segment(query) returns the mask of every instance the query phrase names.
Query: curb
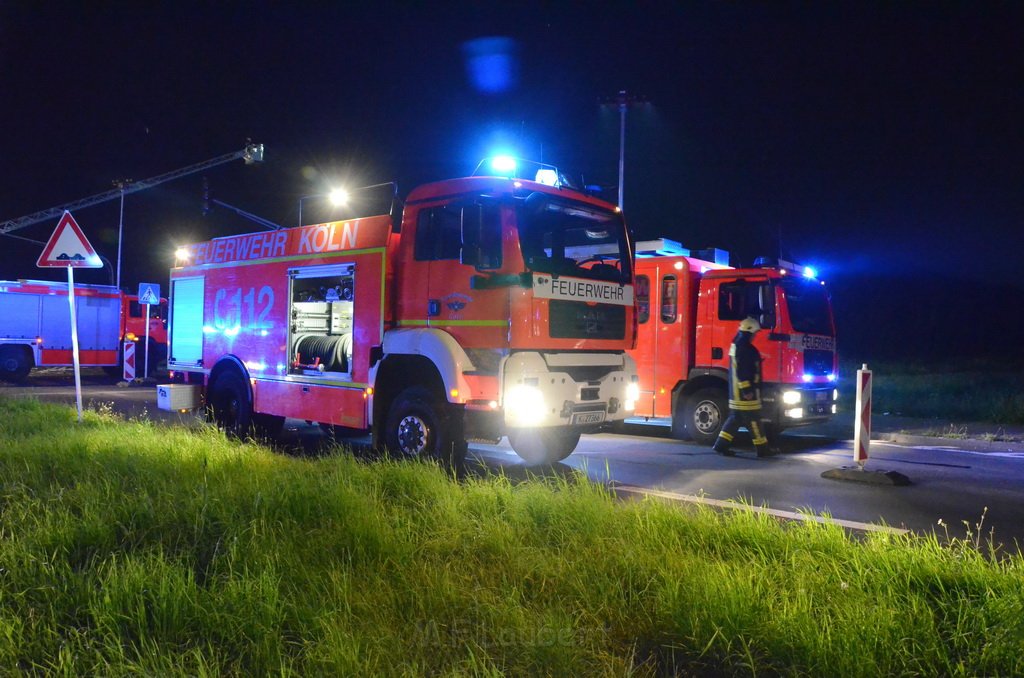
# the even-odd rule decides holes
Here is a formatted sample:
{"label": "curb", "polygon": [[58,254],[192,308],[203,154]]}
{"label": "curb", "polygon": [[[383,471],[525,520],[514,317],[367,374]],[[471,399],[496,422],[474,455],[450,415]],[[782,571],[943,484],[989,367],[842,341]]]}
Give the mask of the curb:
{"label": "curb", "polygon": [[1024,453],[1024,441],[986,440],[971,438],[963,438],[928,436],[909,434],[880,432],[872,435],[872,441],[885,442],[897,444],[930,447],[953,447],[977,452],[1000,453]]}

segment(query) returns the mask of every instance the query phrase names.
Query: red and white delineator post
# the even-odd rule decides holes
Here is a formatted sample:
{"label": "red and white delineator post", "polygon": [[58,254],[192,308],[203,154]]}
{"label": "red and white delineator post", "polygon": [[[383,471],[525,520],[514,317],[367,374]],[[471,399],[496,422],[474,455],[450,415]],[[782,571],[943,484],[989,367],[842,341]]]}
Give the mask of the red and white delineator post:
{"label": "red and white delineator post", "polygon": [[869,456],[871,432],[871,415],[872,373],[868,368],[867,364],[863,364],[862,368],[857,371],[856,404],[854,445],[854,460],[862,470]]}
{"label": "red and white delineator post", "polygon": [[135,381],[136,376],[136,357],[135,353],[136,345],[135,341],[125,341],[123,344],[123,380],[127,382]]}
{"label": "red and white delineator post", "polygon": [[912,483],[906,475],[895,471],[874,470],[866,473],[865,464],[869,456],[871,432],[872,374],[865,363],[857,372],[856,405],[853,458],[858,466],[848,466],[824,471],[821,476],[828,479],[892,486],[906,486]]}

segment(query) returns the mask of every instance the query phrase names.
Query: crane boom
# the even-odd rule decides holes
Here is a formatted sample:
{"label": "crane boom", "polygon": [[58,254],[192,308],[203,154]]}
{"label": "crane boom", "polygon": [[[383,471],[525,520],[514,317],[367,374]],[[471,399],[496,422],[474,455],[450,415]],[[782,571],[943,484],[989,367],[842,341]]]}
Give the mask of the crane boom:
{"label": "crane boom", "polygon": [[165,182],[239,159],[244,159],[247,165],[263,161],[263,144],[248,144],[242,150],[220,156],[212,159],[141,181],[123,184],[119,188],[31,214],[16,219],[0,222],[0,235],[6,235],[13,231],[50,219],[59,217],[65,212],[87,207],[118,198],[125,195],[147,189]]}

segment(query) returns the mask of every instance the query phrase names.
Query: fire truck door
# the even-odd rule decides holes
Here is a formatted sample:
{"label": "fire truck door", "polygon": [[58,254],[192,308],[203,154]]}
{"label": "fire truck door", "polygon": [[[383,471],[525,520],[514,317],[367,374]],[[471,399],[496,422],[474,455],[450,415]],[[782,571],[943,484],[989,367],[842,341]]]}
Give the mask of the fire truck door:
{"label": "fire truck door", "polygon": [[[472,289],[471,278],[480,271],[500,268],[502,259],[500,213],[497,205],[471,202],[450,204],[421,210],[418,218],[416,238],[416,259],[427,263],[427,281],[426,316],[429,325],[445,330],[457,338],[462,346],[491,345],[508,340],[508,295],[505,289]],[[488,332],[496,335],[484,337]]]}
{"label": "fire truck door", "polygon": [[[641,376],[640,389],[640,397],[636,405],[636,415],[646,417],[655,416],[655,387],[659,370],[657,357],[658,343],[658,313],[652,314],[651,276],[658,280],[658,269],[654,268],[650,274],[646,273],[637,275],[635,282],[638,326],[637,347],[632,354],[636,361],[638,372]],[[660,307],[658,300],[654,299],[654,308]]]}
{"label": "fire truck door", "polygon": [[[721,281],[718,290],[717,313],[712,334],[711,357],[713,366],[729,369],[729,348],[738,330],[740,321],[747,317],[752,317],[769,325],[774,325],[775,311],[773,289],[766,279],[741,279]],[[768,340],[771,326],[766,326],[756,337],[754,343],[763,357],[762,371],[766,374],[778,364],[779,343]]]}

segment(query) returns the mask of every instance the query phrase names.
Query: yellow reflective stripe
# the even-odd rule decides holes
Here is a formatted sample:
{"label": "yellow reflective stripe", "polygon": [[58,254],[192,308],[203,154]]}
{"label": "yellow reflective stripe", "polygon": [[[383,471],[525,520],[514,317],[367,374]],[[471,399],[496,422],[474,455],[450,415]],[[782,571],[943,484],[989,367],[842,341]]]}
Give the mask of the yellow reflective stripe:
{"label": "yellow reflective stripe", "polygon": [[750,381],[738,381],[737,386],[741,389],[748,388],[752,385]]}
{"label": "yellow reflective stripe", "polygon": [[753,401],[729,400],[729,406],[731,409],[747,411],[750,410],[757,410],[761,409],[761,403],[757,400]]}
{"label": "yellow reflective stripe", "polygon": [[273,382],[317,386],[328,386],[362,390],[370,385],[367,383],[321,379],[315,378],[311,379],[298,375],[291,375],[282,377],[272,377],[268,376],[252,377],[255,382]]}
{"label": "yellow reflective stripe", "polygon": [[509,320],[422,320],[412,319],[410,320],[403,320],[398,322],[398,326],[455,326],[478,327],[508,327]]}
{"label": "yellow reflective stripe", "polygon": [[729,442],[730,442],[734,439],[733,435],[732,435],[727,432],[723,430],[719,432],[720,437]]}
{"label": "yellow reflective stripe", "polygon": [[767,439],[763,437],[758,437],[760,438],[753,438],[752,441],[755,446],[759,445],[763,445],[767,444]]}

